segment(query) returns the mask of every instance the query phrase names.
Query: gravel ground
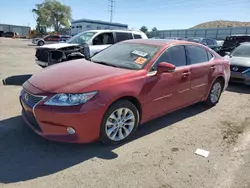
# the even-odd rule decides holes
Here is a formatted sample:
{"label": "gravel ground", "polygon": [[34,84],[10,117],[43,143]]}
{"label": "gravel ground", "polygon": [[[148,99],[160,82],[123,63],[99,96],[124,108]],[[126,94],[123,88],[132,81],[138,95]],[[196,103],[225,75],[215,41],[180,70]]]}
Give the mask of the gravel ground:
{"label": "gravel ground", "polygon": [[[115,187],[130,188],[134,187],[155,188],[235,188],[250,188],[250,111],[250,88],[245,86],[231,84],[223,94],[220,102],[216,107],[208,109],[201,103],[167,115],[140,126],[133,138],[130,142],[117,146],[103,146],[99,143],[84,145],[64,144],[47,141],[30,131],[21,118],[18,97],[20,90],[20,83],[15,86],[4,86],[0,82],[0,187],[19,187],[23,188],[56,187],[67,187],[71,188],[80,187],[96,188]],[[31,74],[41,70],[34,62],[34,55],[35,51],[33,46],[28,46],[29,42],[25,40],[17,40],[0,38],[0,80],[13,75],[20,81],[26,79]],[[210,151],[208,158],[201,157],[193,154],[198,147]]]}

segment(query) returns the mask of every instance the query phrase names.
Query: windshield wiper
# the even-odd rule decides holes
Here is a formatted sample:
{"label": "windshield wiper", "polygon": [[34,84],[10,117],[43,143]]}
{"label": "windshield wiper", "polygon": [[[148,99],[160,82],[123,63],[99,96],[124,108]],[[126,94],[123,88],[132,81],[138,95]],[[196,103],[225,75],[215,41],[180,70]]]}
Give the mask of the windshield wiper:
{"label": "windshield wiper", "polygon": [[115,67],[118,67],[116,66],[115,65],[104,62],[98,61],[92,61],[92,62],[104,65]]}

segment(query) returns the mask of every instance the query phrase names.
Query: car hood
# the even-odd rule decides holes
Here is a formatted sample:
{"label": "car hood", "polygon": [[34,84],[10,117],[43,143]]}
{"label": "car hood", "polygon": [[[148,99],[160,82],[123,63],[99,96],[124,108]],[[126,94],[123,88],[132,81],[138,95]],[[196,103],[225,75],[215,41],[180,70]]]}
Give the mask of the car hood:
{"label": "car hood", "polygon": [[242,66],[246,67],[250,67],[250,58],[242,57],[231,57],[233,58],[228,58],[229,61],[231,65]]}
{"label": "car hood", "polygon": [[123,69],[99,64],[88,61],[83,59],[78,59],[80,60],[75,60],[61,63],[56,65],[50,66],[44,69],[40,72],[33,75],[28,81],[31,84],[37,88],[46,92],[53,93],[78,93],[83,92],[86,87],[93,85],[111,78],[120,76],[128,73],[135,72],[135,70]]}
{"label": "car hood", "polygon": [[57,49],[66,47],[79,46],[79,44],[75,44],[65,43],[57,43],[53,44],[50,44],[44,45],[38,48],[46,48]]}

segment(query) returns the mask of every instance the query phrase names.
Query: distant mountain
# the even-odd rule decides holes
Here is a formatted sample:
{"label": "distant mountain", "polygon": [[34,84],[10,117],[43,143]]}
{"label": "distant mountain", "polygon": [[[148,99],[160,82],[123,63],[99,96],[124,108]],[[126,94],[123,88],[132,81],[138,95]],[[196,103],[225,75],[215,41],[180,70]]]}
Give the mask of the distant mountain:
{"label": "distant mountain", "polygon": [[231,27],[245,27],[250,26],[250,22],[246,22],[234,21],[218,20],[216,21],[212,21],[199,24],[189,29],[193,29],[210,28],[214,28]]}

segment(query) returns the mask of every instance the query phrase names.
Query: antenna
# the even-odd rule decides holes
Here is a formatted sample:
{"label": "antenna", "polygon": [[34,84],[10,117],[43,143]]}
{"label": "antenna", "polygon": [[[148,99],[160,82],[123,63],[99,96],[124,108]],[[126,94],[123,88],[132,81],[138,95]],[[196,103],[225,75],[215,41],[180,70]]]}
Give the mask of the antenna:
{"label": "antenna", "polygon": [[115,0],[109,0],[110,6],[109,4],[110,10],[109,9],[110,15],[110,22],[114,21],[113,20],[114,9],[115,5],[114,7],[115,3]]}

